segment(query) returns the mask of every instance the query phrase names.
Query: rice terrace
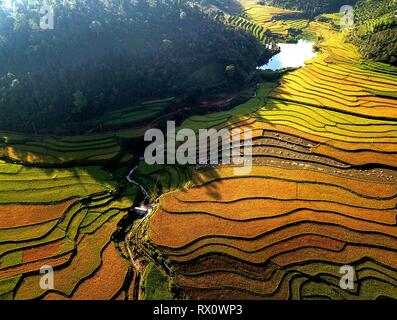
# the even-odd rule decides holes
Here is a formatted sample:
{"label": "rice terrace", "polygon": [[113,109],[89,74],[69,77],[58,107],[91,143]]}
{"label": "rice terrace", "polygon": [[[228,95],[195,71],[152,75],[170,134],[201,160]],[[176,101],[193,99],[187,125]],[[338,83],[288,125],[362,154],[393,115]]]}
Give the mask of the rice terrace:
{"label": "rice terrace", "polygon": [[[0,300],[360,300],[397,299],[397,0],[322,1],[284,0],[136,0],[101,0],[39,1],[39,5],[24,1],[0,1],[0,209]],[[231,132],[239,142],[226,145],[229,153],[243,157],[242,163],[209,160],[215,156],[220,160],[227,141],[214,136],[216,132]],[[287,45],[305,43],[311,59],[299,62],[301,67],[288,67],[288,61],[297,62],[299,54]],[[148,150],[172,155],[174,161],[148,162]],[[160,144],[150,149],[152,129],[165,135]],[[202,132],[212,132],[212,144],[200,149]],[[286,45],[275,69],[271,61],[280,51]],[[190,161],[177,161],[188,153]],[[177,124],[169,133],[170,123]]]}

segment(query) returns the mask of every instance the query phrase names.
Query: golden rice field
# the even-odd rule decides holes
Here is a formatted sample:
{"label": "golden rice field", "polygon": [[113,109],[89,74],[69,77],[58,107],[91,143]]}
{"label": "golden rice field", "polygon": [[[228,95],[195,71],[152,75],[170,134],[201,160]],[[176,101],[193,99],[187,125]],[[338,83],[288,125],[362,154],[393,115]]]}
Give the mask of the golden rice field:
{"label": "golden rice field", "polygon": [[[345,42],[346,31],[338,32],[330,29],[326,23],[312,22],[309,29],[325,39],[320,43],[321,53],[304,67],[286,74],[278,86],[252,100],[249,108],[238,108],[228,112],[188,119],[181,127],[208,128],[237,128],[253,130],[253,166],[251,170],[237,175],[233,167],[224,166],[194,171],[191,184],[161,197],[160,206],[149,222],[147,241],[159,247],[175,273],[176,283],[183,288],[189,299],[366,299],[397,298],[397,248],[396,244],[397,172],[397,68],[362,60],[355,47]],[[340,268],[344,265],[354,266],[356,276],[354,290],[345,290],[340,287]],[[260,9],[249,1],[241,1],[248,13]]]}
{"label": "golden rice field", "polygon": [[[100,119],[96,119],[101,125],[103,132],[72,136],[48,136],[28,135],[0,132],[0,300],[16,299],[21,300],[39,299],[106,300],[112,299],[123,300],[136,298],[137,272],[134,268],[124,238],[126,217],[131,221],[131,213],[138,192],[137,188],[120,182],[125,179],[122,172],[134,159],[135,150],[130,147],[131,142],[142,137],[146,130],[153,125],[149,122],[160,118],[164,109],[174,102],[174,98],[144,102],[139,106],[121,109],[107,114]],[[40,269],[44,266],[54,267],[54,289],[40,288],[42,276]]]}
{"label": "golden rice field", "polygon": [[[0,299],[114,299],[123,294],[128,283],[131,271],[130,261],[122,256],[112,239],[112,235],[117,231],[118,224],[133,205],[136,189],[129,189],[120,194],[116,183],[108,174],[99,167],[81,167],[70,169],[47,169],[28,167],[16,164],[0,163]],[[39,284],[41,279],[40,268],[47,265],[54,268],[54,289],[42,289]]]}
{"label": "golden rice field", "polygon": [[254,23],[241,17],[235,16],[230,16],[228,22],[247,31],[252,33],[259,41],[267,47],[271,47],[273,41],[274,41],[275,37],[270,30],[265,27],[265,26]]}
{"label": "golden rice field", "polygon": [[[388,119],[393,121],[397,118],[396,105],[396,92],[397,70],[379,63],[369,62],[359,63],[360,58],[357,48],[344,42],[344,32],[326,30],[318,33],[326,39],[321,44],[322,54],[310,61],[306,67],[286,75],[280,85],[271,95],[278,100],[289,101],[317,107],[327,110],[334,110],[350,114],[355,114],[372,119]],[[314,30],[324,30],[324,24],[313,22],[310,27]]]}
{"label": "golden rice field", "polygon": [[[8,133],[0,133],[0,299],[98,300],[113,299],[172,299],[171,284],[182,289],[188,299],[364,299],[397,298],[397,219],[397,69],[387,65],[362,60],[356,48],[345,41],[348,31],[334,31],[324,22],[311,22],[307,29],[323,38],[320,43],[321,53],[303,68],[286,73],[279,83],[262,83],[253,99],[231,110],[188,118],[180,127],[198,130],[204,128],[236,128],[253,131],[252,150],[254,167],[238,174],[233,166],[198,168],[179,166],[149,166],[142,163],[137,167],[135,179],[145,186],[151,199],[160,194],[159,205],[149,219],[136,226],[138,242],[132,259],[127,245],[117,234],[121,224],[133,207],[139,192],[136,187],[120,184],[118,173],[112,175],[99,165],[111,164],[120,167],[132,161],[134,150],[126,150],[127,143],[143,134],[148,125],[126,129],[130,125],[160,116],[165,101],[149,101],[151,112],[127,108],[107,115],[102,120],[105,127],[114,131],[75,137],[32,137]],[[290,29],[306,27],[307,21],[274,20],[278,16],[294,12],[258,5],[254,0],[241,0],[247,17],[232,17],[231,22],[253,33],[267,44],[267,34],[286,36]],[[356,273],[355,289],[348,291],[339,287],[342,265],[352,265]],[[55,272],[55,289],[40,289],[40,267],[51,265]]]}
{"label": "golden rice field", "polygon": [[264,6],[259,4],[254,0],[239,0],[244,10],[245,15],[247,16],[250,22],[262,27],[266,30],[268,30],[273,34],[280,36],[287,36],[290,29],[301,29],[306,27],[307,21],[303,20],[280,20],[276,19],[276,18],[286,14],[290,14],[299,13],[299,11],[290,10],[274,7],[268,6]]}

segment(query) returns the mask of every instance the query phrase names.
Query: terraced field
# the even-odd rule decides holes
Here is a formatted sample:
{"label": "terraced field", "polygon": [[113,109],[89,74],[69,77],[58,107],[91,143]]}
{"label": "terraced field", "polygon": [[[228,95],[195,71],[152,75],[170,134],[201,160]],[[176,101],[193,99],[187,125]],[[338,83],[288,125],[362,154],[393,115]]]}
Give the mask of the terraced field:
{"label": "terraced field", "polygon": [[[250,108],[240,107],[228,112],[188,119],[181,127],[208,128],[239,128],[253,131],[253,167],[249,173],[237,174],[232,166],[221,166],[193,171],[191,183],[161,198],[159,207],[147,225],[149,243],[160,248],[174,272],[176,282],[191,299],[364,299],[397,298],[396,212],[397,202],[397,71],[394,67],[363,60],[355,47],[344,42],[348,31],[339,32],[331,29],[328,23],[314,22],[309,25],[310,31],[322,37],[320,54],[305,67],[286,74],[275,88],[265,84],[270,90],[249,102]],[[353,290],[345,290],[340,287],[340,268],[344,264],[355,268],[355,286]],[[247,12],[258,9],[253,4]]]}
{"label": "terraced field", "polygon": [[345,33],[328,30],[320,31],[326,28],[323,23],[311,23],[311,29],[316,31],[326,39],[322,42],[323,54],[318,58],[311,62],[308,66],[290,74],[283,78],[281,85],[273,92],[272,96],[280,100],[291,101],[330,110],[336,110],[350,114],[352,113],[360,115],[366,118],[395,120],[397,116],[396,109],[396,91],[397,73],[395,68],[372,62],[358,62],[360,58],[357,48],[344,42]]}
{"label": "terraced field", "polygon": [[[118,235],[120,224],[132,208],[138,191],[135,186],[126,188],[119,180],[119,176],[122,172],[115,171],[111,174],[103,169],[109,164],[114,168],[126,166],[133,161],[135,150],[126,147],[131,140],[142,136],[152,120],[161,116],[162,110],[175,100],[173,99],[144,102],[139,111],[135,108],[121,109],[101,119],[102,127],[107,132],[68,137],[32,136],[10,133],[0,133],[0,180],[0,299],[92,299],[96,300],[115,299],[134,299],[136,294],[135,290],[136,272],[133,268],[128,251],[123,241],[124,234]],[[40,268],[47,265],[54,267],[55,289],[43,289],[39,286],[41,277]]]}
{"label": "terraced field", "polygon": [[102,126],[109,129],[118,129],[121,127],[129,127],[139,125],[148,121],[152,120],[161,115],[162,112],[176,100],[172,97],[166,99],[150,101],[146,101],[139,106],[128,107],[111,112],[104,116],[101,120]]}
{"label": "terraced field", "polygon": [[6,133],[1,135],[0,150],[0,157],[4,159],[28,164],[43,165],[60,165],[75,164],[84,162],[99,163],[118,158],[121,153],[121,147],[117,140],[111,136],[107,137],[101,136],[86,137],[54,138],[43,137],[42,139],[35,137],[32,138],[24,135],[8,134]]}
{"label": "terraced field", "polygon": [[282,16],[288,15],[290,16],[299,13],[299,11],[288,10],[280,8],[273,7],[261,5],[254,0],[240,0],[239,2],[241,3],[244,9],[245,14],[250,21],[243,22],[248,25],[253,24],[267,30],[276,36],[288,36],[288,35],[292,29],[300,30],[306,27],[308,22],[307,20],[297,19],[290,20],[288,19],[281,19]]}
{"label": "terraced field", "polygon": [[[122,193],[117,192],[118,186],[107,173],[99,167],[82,167],[70,169],[51,169],[31,168],[16,164],[1,163],[0,171],[0,299],[35,299],[39,298],[58,299],[108,299],[118,297],[125,287],[125,282],[129,280],[130,264],[115,247],[112,237],[116,230],[119,222],[133,205],[136,189],[128,189]],[[39,285],[42,276],[39,272],[40,268],[47,265],[54,267],[55,290],[43,290]]]}
{"label": "terraced field", "polygon": [[140,181],[147,189],[151,198],[155,199],[157,195],[167,193],[173,191],[182,187],[191,180],[191,171],[187,168],[183,166],[152,165],[148,165],[142,161],[137,169],[136,174]]}
{"label": "terraced field", "polygon": [[[239,27],[244,30],[251,32],[256,38],[264,44],[267,48],[275,50],[276,42],[282,36],[287,36],[291,30],[302,30],[308,27],[309,21],[300,19],[283,20],[279,20],[283,22],[270,21],[266,22],[253,22],[242,17],[238,16],[229,16],[228,21],[229,23]],[[274,25],[281,23],[284,31],[280,34],[278,31],[274,31]]]}
{"label": "terraced field", "polygon": [[[231,110],[188,118],[180,127],[197,131],[204,128],[250,130],[253,134],[252,144],[253,168],[236,174],[236,166],[150,166],[140,162],[134,173],[134,183],[128,186],[123,174],[137,154],[130,148],[133,139],[138,138],[160,118],[174,98],[150,102],[112,112],[99,119],[104,132],[72,137],[29,136],[7,133],[0,133],[0,299],[97,299],[169,299],[178,298],[203,299],[364,299],[397,298],[396,214],[397,198],[397,68],[363,60],[356,47],[345,42],[349,31],[336,31],[334,14],[309,24],[306,20],[278,19],[298,12],[258,5],[255,0],[240,0],[245,10],[245,17],[230,17],[229,22],[251,32],[267,46],[276,38],[286,38],[293,30],[306,28],[320,38],[321,53],[303,68],[286,73],[279,83],[262,83],[251,100]],[[135,205],[144,204],[139,188],[143,185],[151,201],[158,199],[153,211],[141,219],[129,215]],[[339,284],[343,264],[353,266],[356,274],[354,290],[343,290]],[[54,267],[55,289],[42,289],[40,268],[46,265]],[[108,165],[118,169],[109,174]],[[131,232],[126,236],[126,220]]]}
{"label": "terraced field", "polygon": [[143,102],[140,106],[136,106],[117,110],[109,113],[99,119],[95,119],[95,123],[100,124],[101,128],[105,132],[71,136],[31,136],[20,134],[0,132],[0,159],[32,165],[36,165],[54,167],[58,167],[74,165],[101,164],[108,162],[123,164],[130,162],[133,157],[134,150],[129,150],[123,147],[132,139],[136,139],[142,137],[147,129],[151,127],[150,121],[153,121],[161,117],[163,110],[175,102],[175,98],[168,98],[166,99]]}
{"label": "terraced field", "polygon": [[245,19],[242,17],[234,16],[230,16],[228,22],[241,28],[244,30],[251,32],[256,38],[264,44],[267,48],[271,48],[276,38],[269,29],[267,29],[262,25],[257,24]]}

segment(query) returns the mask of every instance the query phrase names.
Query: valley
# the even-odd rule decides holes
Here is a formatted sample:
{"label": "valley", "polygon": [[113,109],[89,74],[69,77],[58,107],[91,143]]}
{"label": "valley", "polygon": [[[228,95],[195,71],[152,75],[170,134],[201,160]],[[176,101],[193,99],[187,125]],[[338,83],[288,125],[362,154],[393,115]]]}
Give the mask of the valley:
{"label": "valley", "polygon": [[[306,14],[299,7],[287,9],[276,1],[270,7],[253,0],[241,0],[214,12],[212,2],[209,15],[226,23],[225,29],[242,43],[247,36],[255,38],[241,53],[251,50],[250,57],[256,61],[229,63],[241,54],[230,44],[233,53],[226,66],[227,71],[222,81],[233,82],[232,86],[202,86],[202,74],[190,78],[193,90],[186,95],[156,95],[136,101],[132,106],[102,111],[96,117],[80,114],[84,121],[59,125],[59,132],[46,133],[42,128],[37,133],[17,132],[10,127],[0,131],[0,300],[170,300],[175,299],[234,300],[354,300],[397,299],[397,249],[396,245],[397,183],[397,68],[390,64],[369,59],[352,38],[355,29],[340,28],[337,12]],[[144,135],[151,128],[165,129],[167,120],[175,120],[179,129],[189,129],[197,133],[202,129],[238,129],[252,132],[252,168],[237,175],[236,165],[148,165],[142,157],[145,148]],[[276,44],[297,42],[310,38],[315,50],[302,67],[278,65],[272,70],[258,68],[280,51]],[[343,264],[354,267],[356,277],[353,291],[340,288],[340,268]],[[55,288],[40,289],[40,268],[45,264],[54,268]],[[258,58],[260,50],[265,50],[265,62]],[[213,67],[201,71],[215,76]],[[181,93],[174,88],[160,93]],[[244,146],[233,146],[240,152]]]}

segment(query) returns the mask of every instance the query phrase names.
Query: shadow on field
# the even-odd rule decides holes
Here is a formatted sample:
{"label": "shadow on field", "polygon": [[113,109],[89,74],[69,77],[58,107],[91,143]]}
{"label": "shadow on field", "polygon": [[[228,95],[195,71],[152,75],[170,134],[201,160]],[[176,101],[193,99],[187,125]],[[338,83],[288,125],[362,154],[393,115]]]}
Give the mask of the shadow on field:
{"label": "shadow on field", "polygon": [[[234,162],[235,158],[231,155],[230,164],[210,165],[212,164],[197,165],[194,171],[192,169],[193,175],[192,179],[193,185],[181,190],[183,192],[187,192],[193,188],[202,188],[209,197],[217,201],[222,199],[222,179],[229,178],[236,176],[245,176],[249,175],[251,166],[247,167],[246,166],[246,150],[244,146],[250,146],[250,154],[248,155],[252,160],[252,149],[251,149],[254,137],[254,130],[258,130],[257,122],[256,120],[252,123],[248,123],[246,117],[244,116],[236,119],[236,122],[227,122],[225,126],[232,129],[239,129],[240,131],[235,132],[231,131],[229,141],[226,146],[231,150],[235,150],[239,147],[239,159],[241,163]],[[217,151],[218,153],[218,159],[221,159],[224,144],[220,143]],[[228,171],[226,175],[222,175],[222,171],[221,168],[230,168],[232,172]],[[251,134],[248,141],[245,135],[247,131]],[[210,157],[210,150],[208,150],[207,157],[207,161]],[[236,146],[230,141],[238,141]],[[243,170],[233,170],[239,168],[243,169]],[[238,193],[239,189],[234,191]],[[244,169],[248,168],[248,172]],[[273,124],[269,121],[270,124]]]}
{"label": "shadow on field", "polygon": [[[8,152],[12,152],[12,155],[2,153],[0,147],[0,159],[5,162],[0,169],[0,182],[6,190],[8,181],[12,181],[15,185],[15,181],[29,182],[31,192],[36,192],[35,183],[37,181],[45,182],[45,190],[53,189],[54,197],[55,201],[44,198],[39,202],[45,203],[52,202],[60,202],[68,200],[78,197],[85,197],[91,194],[103,193],[107,190],[112,190],[116,185],[116,181],[112,175],[106,172],[102,165],[77,164],[75,165],[60,165],[59,163],[52,165],[50,157],[46,155],[42,156],[38,153],[29,153],[25,151],[20,152],[17,148],[8,149]],[[23,169],[23,176],[13,181],[13,175],[19,174]],[[42,187],[37,189],[37,193],[41,191]],[[7,181],[1,181],[4,176]],[[5,139],[1,135],[0,139]]]}
{"label": "shadow on field", "polygon": [[[213,169],[203,169],[205,170],[200,170],[199,173],[194,175],[193,181],[197,187],[201,186],[209,197],[215,200],[222,200],[222,196],[221,191],[219,187],[219,185],[221,177],[218,171]],[[186,188],[182,191],[186,192]]]}

